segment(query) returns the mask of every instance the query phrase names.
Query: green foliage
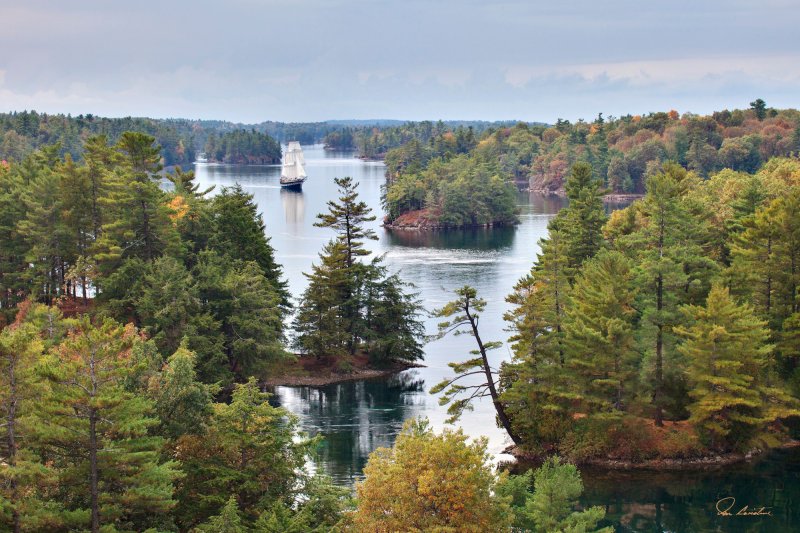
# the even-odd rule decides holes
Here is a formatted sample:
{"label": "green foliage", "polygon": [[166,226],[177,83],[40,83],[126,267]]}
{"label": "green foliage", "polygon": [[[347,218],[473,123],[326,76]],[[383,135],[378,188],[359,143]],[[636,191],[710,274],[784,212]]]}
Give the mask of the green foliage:
{"label": "green foliage", "polygon": [[767,426],[787,417],[800,415],[799,403],[770,382],[770,355],[773,347],[766,343],[769,333],[765,323],[754,316],[752,308],[738,305],[732,300],[727,289],[716,286],[710,291],[705,307],[687,306],[682,310],[691,319],[691,326],[680,328],[676,331],[687,340],[679,348],[689,359],[688,375],[691,386],[689,394],[694,401],[689,405],[690,420],[708,445],[716,449],[742,449],[755,442],[767,431]]}
{"label": "green foliage", "polygon": [[265,276],[280,294],[283,307],[289,307],[289,296],[286,283],[282,278],[282,268],[274,261],[274,252],[265,233],[265,225],[251,194],[245,193],[239,184],[229,188],[223,188],[220,194],[213,198],[209,209],[214,229],[208,247],[221,255],[235,260],[256,262],[261,268]]}
{"label": "green foliage", "polygon": [[253,129],[249,131],[241,129],[224,133],[218,138],[213,134],[209,137],[205,145],[205,151],[211,159],[228,164],[273,164],[281,161],[281,148],[279,142],[269,135]]}
{"label": "green foliage", "polygon": [[611,413],[621,411],[631,400],[635,391],[626,390],[633,382],[637,371],[634,330],[635,311],[634,304],[633,272],[629,262],[620,252],[604,251],[586,263],[572,290],[565,318],[565,346],[567,350],[567,366],[572,372],[571,387],[575,396],[580,402],[584,413]]}
{"label": "green foliage", "polygon": [[212,406],[214,394],[218,391],[218,387],[197,382],[195,367],[195,354],[182,345],[169,358],[161,371],[151,377],[147,384],[147,391],[154,403],[154,411],[158,416],[160,423],[155,432],[169,439],[174,440],[184,435],[202,435],[206,430],[213,413]]}
{"label": "green foliage", "polygon": [[[796,416],[796,378],[799,374],[797,305],[800,197],[797,186],[800,168],[795,160],[773,160],[755,175],[726,170],[705,181],[675,164],[664,164],[660,171],[651,168],[645,197],[615,214],[598,230],[598,218],[582,216],[572,210],[598,213],[597,202],[571,202],[550,224],[550,233],[530,274],[520,280],[507,300],[515,306],[505,317],[512,324],[514,359],[501,367],[501,399],[525,449],[545,455],[555,449],[575,460],[610,458],[633,461],[670,457],[696,457],[712,449],[727,450],[771,446],[784,439],[784,421]],[[730,317],[723,330],[735,331],[724,347],[710,344],[719,325],[706,308],[714,285],[722,283],[729,288]],[[589,198],[597,198],[598,189],[583,165],[570,178],[570,195],[582,189]],[[717,369],[707,360],[712,352],[718,360],[728,351],[737,356]],[[593,243],[586,254],[574,254],[576,243]],[[743,348],[747,322],[755,338]],[[774,353],[757,355],[766,345],[775,345]],[[720,321],[725,307],[716,302]],[[653,426],[641,418],[652,415]],[[701,328],[700,309],[707,324]],[[737,306],[736,298],[751,306]]]}
{"label": "green foliage", "polygon": [[529,514],[536,526],[536,530],[549,533],[554,532],[568,532],[575,533],[592,531],[610,533],[614,528],[597,528],[597,523],[604,518],[605,512],[602,507],[594,507],[581,511],[573,511],[572,508],[583,491],[583,484],[577,468],[573,465],[561,462],[557,456],[546,461],[534,474],[534,491],[525,508],[526,513]]}
{"label": "green foliage", "polygon": [[131,359],[131,349],[136,341],[135,332],[117,325],[109,319],[95,326],[85,317],[69,337],[52,349],[40,366],[50,386],[37,405],[36,444],[53,462],[59,485],[52,497],[64,506],[63,519],[70,522],[70,527],[89,528],[96,532],[101,525],[125,529],[144,529],[169,524],[168,514],[174,505],[173,482],[180,477],[176,462],[161,459],[162,438],[147,434],[158,421],[151,416],[153,405],[149,400],[126,389],[126,378],[137,369]]}
{"label": "green foliage", "polygon": [[422,357],[420,341],[424,332],[419,318],[421,307],[415,296],[405,290],[411,285],[405,283],[396,275],[389,275],[379,256],[368,263],[358,260],[372,253],[364,247],[364,239],[376,240],[375,231],[365,225],[375,220],[369,207],[358,199],[357,186],[349,177],[335,179],[341,195],[338,201],[328,201],[329,212],[318,215],[319,220],[315,225],[337,230],[337,237],[326,245],[320,255],[320,263],[312,266],[312,272],[305,274],[310,283],[301,298],[294,324],[296,335],[294,343],[297,348],[318,358],[335,358],[354,354],[360,350],[368,354],[373,365],[380,366],[395,361],[410,361]]}
{"label": "green foliage", "polygon": [[291,498],[297,492],[296,475],[303,467],[308,441],[294,441],[296,433],[296,420],[283,410],[269,406],[267,394],[261,392],[255,379],[251,378],[247,383],[235,385],[230,404],[218,403],[214,405],[214,414],[207,430],[203,435],[184,435],[178,440],[176,455],[186,476],[179,484],[177,493],[179,504],[175,514],[181,527],[188,528],[217,514],[227,505],[229,495],[234,496],[243,519],[248,522],[255,521],[262,510],[276,502]]}
{"label": "green foliage", "polygon": [[439,323],[438,339],[452,332],[455,335],[467,334],[475,339],[477,349],[470,352],[473,357],[465,361],[448,363],[456,375],[453,379],[446,379],[431,388],[431,394],[444,393],[439,400],[440,405],[448,405],[448,423],[453,423],[458,420],[465,410],[472,410],[472,400],[487,397],[491,398],[499,422],[516,444],[520,444],[521,440],[512,427],[498,391],[498,379],[489,362],[487,352],[501,346],[500,342],[483,342],[478,329],[479,315],[485,308],[486,302],[478,297],[475,289],[467,285],[456,291],[457,298],[434,312],[434,316],[450,319]]}

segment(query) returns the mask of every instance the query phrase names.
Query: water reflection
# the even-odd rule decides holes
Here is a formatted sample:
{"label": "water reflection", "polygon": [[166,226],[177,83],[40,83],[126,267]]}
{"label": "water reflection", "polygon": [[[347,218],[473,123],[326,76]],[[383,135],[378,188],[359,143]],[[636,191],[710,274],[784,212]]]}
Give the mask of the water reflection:
{"label": "water reflection", "polygon": [[492,228],[479,227],[466,229],[431,231],[403,230],[387,230],[388,245],[418,248],[423,247],[439,249],[460,249],[500,251],[511,248],[513,244],[516,228],[512,227]]}
{"label": "water reflection", "polygon": [[342,383],[321,387],[275,387],[274,402],[300,416],[302,427],[312,435],[321,434],[325,438],[314,460],[336,481],[347,485],[360,475],[371,451],[378,447],[390,447],[406,419],[415,416],[424,402],[424,381],[416,370],[412,370],[384,378]]}
{"label": "water reflection", "polygon": [[286,223],[289,224],[301,224],[304,222],[305,214],[305,203],[302,191],[290,190],[285,188],[281,188],[280,195]]}
{"label": "water reflection", "polygon": [[[720,532],[765,531],[780,533],[798,531],[800,520],[800,448],[789,450],[777,450],[753,462],[704,471],[665,472],[649,471],[618,472],[586,467],[581,468],[585,488],[581,502],[583,506],[599,505],[606,509],[606,525],[613,525],[617,532],[653,531],[658,532],[687,532],[716,531]],[[734,514],[747,504],[751,511],[765,506],[772,516],[718,516],[716,505],[719,499],[733,497],[736,502],[730,512]]]}

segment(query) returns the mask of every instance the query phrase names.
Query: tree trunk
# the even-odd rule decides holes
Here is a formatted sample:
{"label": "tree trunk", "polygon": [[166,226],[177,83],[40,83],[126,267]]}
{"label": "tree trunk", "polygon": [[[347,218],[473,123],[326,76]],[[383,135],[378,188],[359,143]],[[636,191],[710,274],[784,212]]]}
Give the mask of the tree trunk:
{"label": "tree trunk", "polygon": [[487,384],[498,418],[509,436],[515,444],[519,445],[522,441],[513,429],[510,420],[506,414],[503,406],[496,389],[488,360],[487,353],[479,334],[477,324],[475,319],[471,314],[469,308],[469,298],[467,297],[464,307],[465,313],[469,321],[480,352],[483,363],[483,367],[487,380]]}
{"label": "tree trunk", "polygon": [[97,448],[97,436],[96,432],[97,416],[95,409],[91,408],[89,415],[90,430],[89,441],[90,475],[90,495],[91,517],[91,533],[98,533],[100,529],[99,504],[98,473]]}
{"label": "tree trunk", "polygon": [[663,427],[662,393],[663,371],[663,325],[661,322],[661,312],[663,305],[663,276],[659,275],[657,283],[657,310],[659,317],[659,321],[656,340],[656,357],[655,382],[656,380],[654,395],[655,410],[654,421],[656,426]]}
{"label": "tree trunk", "polygon": [[[9,374],[9,392],[7,420],[7,433],[8,465],[13,470],[16,465],[16,453],[17,449],[15,432],[16,426],[17,391],[16,376],[16,367],[17,359],[15,355],[11,353],[11,359],[8,370]],[[16,477],[16,473],[12,472],[10,483],[12,511],[12,528],[14,533],[20,533],[21,529],[20,518],[18,507],[19,503],[18,484]]]}

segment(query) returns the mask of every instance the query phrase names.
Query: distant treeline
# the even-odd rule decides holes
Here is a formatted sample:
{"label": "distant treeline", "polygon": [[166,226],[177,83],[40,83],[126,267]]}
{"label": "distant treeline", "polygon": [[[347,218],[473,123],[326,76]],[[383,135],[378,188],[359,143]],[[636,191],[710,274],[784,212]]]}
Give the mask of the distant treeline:
{"label": "distant treeline", "polygon": [[[251,125],[215,120],[157,119],[133,117],[117,118],[105,118],[90,114],[74,116],[60,114],[54,115],[32,111],[0,113],[0,160],[21,161],[38,148],[59,144],[59,156],[69,154],[76,160],[81,160],[84,141],[94,135],[104,135],[111,144],[119,140],[123,132],[130,131],[151,135],[162,148],[162,163],[166,166],[191,164],[199,151],[208,151],[207,144],[212,136],[219,140],[227,134],[241,133],[228,139],[239,145],[245,145],[251,141],[242,142],[243,132],[255,132],[268,135],[279,142],[296,140],[304,145],[320,143],[328,133],[350,127],[350,121],[305,123],[287,123],[268,121]],[[264,157],[263,145],[264,139],[253,137],[252,141],[260,152],[244,154],[259,159]],[[385,121],[379,121],[375,124],[394,123]]]}
{"label": "distant treeline", "polygon": [[515,125],[515,121],[440,121],[435,122],[429,121],[397,123],[390,121],[373,124],[361,124],[345,125],[327,134],[324,139],[325,148],[335,150],[357,150],[360,156],[369,159],[382,159],[387,155],[388,151],[413,140],[425,143],[450,131],[460,129],[469,130],[476,135],[490,129],[503,128]]}
{"label": "distant treeline", "polygon": [[252,130],[236,130],[217,137],[214,133],[208,139],[205,146],[205,151],[210,158],[216,161],[233,164],[268,164],[281,162],[281,145],[270,135]]}

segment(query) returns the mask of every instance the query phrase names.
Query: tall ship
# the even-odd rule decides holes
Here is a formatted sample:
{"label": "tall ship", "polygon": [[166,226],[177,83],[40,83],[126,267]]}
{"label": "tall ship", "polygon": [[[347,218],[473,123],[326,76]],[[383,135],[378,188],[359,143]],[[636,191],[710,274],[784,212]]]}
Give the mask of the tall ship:
{"label": "tall ship", "polygon": [[283,159],[280,181],[281,187],[288,188],[300,189],[307,177],[304,166],[305,164],[303,152],[299,142],[295,141],[290,141],[287,146]]}

